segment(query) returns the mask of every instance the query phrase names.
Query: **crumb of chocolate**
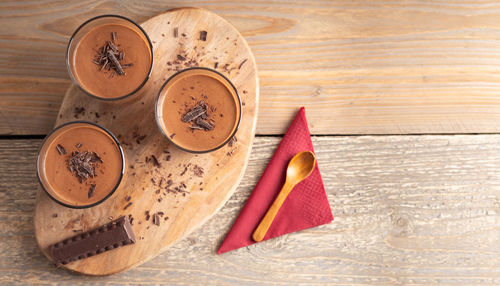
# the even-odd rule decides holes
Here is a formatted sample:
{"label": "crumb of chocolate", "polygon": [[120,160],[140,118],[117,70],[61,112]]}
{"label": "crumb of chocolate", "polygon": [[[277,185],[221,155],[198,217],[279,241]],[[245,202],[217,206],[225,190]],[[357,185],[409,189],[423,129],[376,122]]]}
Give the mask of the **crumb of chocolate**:
{"label": "crumb of chocolate", "polygon": [[204,173],[204,169],[201,167],[197,165],[194,165],[193,167],[193,171],[194,175],[199,176],[197,177],[202,177]]}
{"label": "crumb of chocolate", "polygon": [[68,164],[68,169],[79,179],[80,183],[86,180],[90,177],[92,178],[97,176],[96,169],[100,166],[99,163],[103,163],[103,161],[99,155],[95,152],[84,151],[84,152],[75,151],[71,153],[71,157],[67,160]]}
{"label": "crumb of chocolate", "polygon": [[65,149],[62,145],[58,144],[56,147],[57,150],[60,155],[65,155],[67,153]]}
{"label": "crumb of chocolate", "polygon": [[183,61],[187,59],[183,56],[179,54],[178,53],[177,58],[179,61]]}
{"label": "crumb of chocolate", "polygon": [[166,221],[170,218],[168,216],[163,219]]}
{"label": "crumb of chocolate", "polygon": [[150,217],[150,212],[149,211],[145,211],[145,220],[148,221],[149,221]]}
{"label": "crumb of chocolate", "polygon": [[207,37],[207,31],[203,31],[205,30],[201,31],[200,32],[200,37],[199,39],[203,41],[206,41]]}
{"label": "crumb of chocolate", "polygon": [[85,108],[83,107],[75,107],[74,110],[74,117],[76,118],[80,115],[84,115],[85,113]]}
{"label": "crumb of chocolate", "polygon": [[96,184],[91,184],[88,192],[88,198],[90,198],[94,195],[95,187],[96,189]]}
{"label": "crumb of chocolate", "polygon": [[57,218],[58,216],[57,212],[56,214],[55,212],[52,216],[53,218]]}
{"label": "crumb of chocolate", "polygon": [[100,118],[100,116],[98,112],[95,112],[95,116],[96,118]]}
{"label": "crumb of chocolate", "polygon": [[184,37],[188,36],[184,33],[180,34]]}
{"label": "crumb of chocolate", "polygon": [[214,69],[217,69],[218,65],[218,62],[215,62],[214,67]]}
{"label": "crumb of chocolate", "polygon": [[176,39],[178,36],[178,29],[176,26],[173,31],[173,34]]}
{"label": "crumb of chocolate", "polygon": [[137,144],[141,144],[141,140],[142,142],[147,136],[148,135],[143,135],[138,137],[137,136],[136,142]]}
{"label": "crumb of chocolate", "polygon": [[122,209],[125,210],[131,206],[132,204],[132,202],[130,202]]}
{"label": "crumb of chocolate", "polygon": [[175,139],[174,138],[176,134],[174,133],[173,132],[170,136],[171,139]]}
{"label": "crumb of chocolate", "polygon": [[127,196],[126,198],[125,196],[125,201],[128,202],[131,200],[131,196]]}
{"label": "crumb of chocolate", "polygon": [[231,147],[237,142],[237,140],[236,136],[233,136],[228,143],[228,146]]}

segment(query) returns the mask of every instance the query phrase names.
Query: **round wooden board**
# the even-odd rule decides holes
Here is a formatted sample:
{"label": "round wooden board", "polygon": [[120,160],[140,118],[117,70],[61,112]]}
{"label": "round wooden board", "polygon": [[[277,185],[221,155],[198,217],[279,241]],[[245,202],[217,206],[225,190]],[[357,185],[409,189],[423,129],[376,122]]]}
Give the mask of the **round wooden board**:
{"label": "round wooden board", "polygon": [[[255,60],[245,40],[234,27],[222,18],[206,10],[194,8],[184,8],[171,10],[150,19],[142,24],[154,45],[154,68],[150,80],[134,99],[121,103],[103,102],[89,97],[74,86],[70,87],[61,106],[56,125],[78,119],[94,121],[109,129],[118,137],[126,154],[127,164],[127,176],[116,193],[101,205],[83,210],[65,208],[54,202],[39,188],[37,195],[34,223],[37,242],[40,248],[49,259],[48,246],[73,235],[79,230],[85,231],[106,223],[123,215],[132,215],[134,232],[137,238],[136,244],[123,247],[65,265],[70,270],[91,275],[108,275],[129,269],[154,257],[178,240],[186,236],[209,219],[227,201],[239,184],[247,164],[255,132],[259,93],[259,88]],[[164,81],[177,70],[190,66],[202,66],[212,68],[217,65],[216,69],[230,78],[237,88],[244,104],[240,128],[236,134],[237,140],[231,147],[227,145],[213,153],[196,155],[181,151],[170,145],[157,128],[154,118],[154,103],[159,90]],[[161,178],[167,178],[170,173],[173,181],[172,188],[186,183],[188,193],[168,193],[158,185]],[[152,213],[165,212],[159,227],[150,220],[146,222],[145,211]],[[205,173],[200,177],[193,172],[194,165],[202,167]],[[161,166],[156,166],[144,158],[155,155]],[[206,41],[200,40],[200,31],[208,31]],[[180,61],[176,55],[186,56],[187,60]],[[165,150],[169,151],[171,159],[167,162]],[[132,204],[126,209],[128,195]],[[174,28],[178,28],[178,37],[174,36]],[[85,112],[76,112],[83,107]]]}

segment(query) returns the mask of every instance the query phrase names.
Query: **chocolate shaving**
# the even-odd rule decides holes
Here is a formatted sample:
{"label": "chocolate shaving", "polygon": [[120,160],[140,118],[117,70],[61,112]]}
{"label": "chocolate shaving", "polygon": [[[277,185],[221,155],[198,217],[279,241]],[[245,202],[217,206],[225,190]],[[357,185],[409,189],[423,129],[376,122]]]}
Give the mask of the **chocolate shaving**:
{"label": "chocolate shaving", "polygon": [[58,144],[56,147],[56,148],[60,155],[64,155],[66,154],[66,150],[65,149],[62,145]]}
{"label": "chocolate shaving", "polygon": [[201,127],[205,130],[208,131],[213,129],[214,127],[213,125],[206,121],[201,118],[198,117],[196,120],[196,124]]}
{"label": "chocolate shaving", "polygon": [[231,147],[237,142],[237,140],[236,136],[233,136],[228,143],[228,146]]}
{"label": "chocolate shaving", "polygon": [[[111,41],[106,41],[105,45],[98,49],[98,51],[92,62],[99,66],[100,66],[100,71],[112,71],[109,76],[109,78],[113,78],[116,72],[119,75],[124,75],[123,64],[119,62],[125,59],[125,52],[119,49],[115,44],[117,36],[117,32],[111,32]],[[127,64],[127,67],[131,66],[131,64]]]}
{"label": "chocolate shaving", "polygon": [[187,172],[188,168],[186,166],[184,169],[180,174],[180,176],[182,176]]}
{"label": "chocolate shaving", "polygon": [[[108,41],[107,42],[107,43],[109,47],[112,51],[114,55],[118,55],[119,53],[118,48],[112,43],[114,42]],[[108,51],[109,53],[109,50]]]}
{"label": "chocolate shaving", "polygon": [[98,162],[103,163],[103,161],[100,157],[96,152],[92,152],[84,151],[85,152],[74,151],[71,156],[68,160],[68,169],[79,179],[80,183],[86,180],[90,177],[92,178],[97,176],[96,171],[99,165]]}
{"label": "chocolate shaving", "polygon": [[88,192],[88,198],[90,198],[94,195],[95,187],[96,189],[96,184],[91,184],[91,185]]}
{"label": "chocolate shaving", "polygon": [[192,109],[184,115],[182,116],[181,120],[184,122],[190,122],[195,119],[204,114],[207,112],[205,107],[203,105],[199,105]]}
{"label": "chocolate shaving", "polygon": [[214,69],[217,69],[218,65],[218,62],[215,62],[214,67]]}
{"label": "chocolate shaving", "polygon": [[200,31],[200,40],[205,41],[206,41],[207,37],[207,31]]}
{"label": "chocolate shaving", "polygon": [[159,186],[160,188],[164,188],[166,187],[166,183],[167,181],[162,177],[160,181]]}
{"label": "chocolate shaving", "polygon": [[183,61],[187,59],[183,56],[179,54],[178,53],[177,58],[178,60]]}
{"label": "chocolate shaving", "polygon": [[174,28],[173,33],[175,38],[179,37],[178,36],[178,28],[176,28],[178,27]]}
{"label": "chocolate shaving", "polygon": [[125,199],[125,201],[129,202],[131,200],[131,196],[127,196]]}
{"label": "chocolate shaving", "polygon": [[171,140],[172,139],[174,138],[176,134],[174,133],[173,132],[170,136]]}
{"label": "chocolate shaving", "polygon": [[155,156],[156,155],[151,155],[151,160],[152,158],[153,165],[159,168],[161,168],[161,165]]}
{"label": "chocolate shaving", "polygon": [[160,226],[160,219],[158,214],[156,212],[153,216],[153,224],[157,225],[155,226]]}
{"label": "chocolate shaving", "polygon": [[132,202],[130,202],[122,209],[125,210],[131,206],[132,204]]}
{"label": "chocolate shaving", "polygon": [[242,69],[240,68],[245,64],[248,59],[244,59],[240,64],[238,68],[238,69]]}
{"label": "chocolate shaving", "polygon": [[125,73],[121,65],[115,55],[112,51],[108,50],[107,55],[109,59],[110,59],[114,66],[114,67],[119,75],[124,75]]}

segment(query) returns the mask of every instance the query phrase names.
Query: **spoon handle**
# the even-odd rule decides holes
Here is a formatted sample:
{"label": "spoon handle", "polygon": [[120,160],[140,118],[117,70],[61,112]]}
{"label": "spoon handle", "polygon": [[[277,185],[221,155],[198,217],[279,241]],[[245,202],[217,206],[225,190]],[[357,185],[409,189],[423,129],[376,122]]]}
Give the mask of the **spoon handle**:
{"label": "spoon handle", "polygon": [[264,217],[256,229],[253,234],[253,239],[258,242],[262,240],[265,236],[274,219],[282,205],[294,186],[285,182],[280,192],[269,209]]}

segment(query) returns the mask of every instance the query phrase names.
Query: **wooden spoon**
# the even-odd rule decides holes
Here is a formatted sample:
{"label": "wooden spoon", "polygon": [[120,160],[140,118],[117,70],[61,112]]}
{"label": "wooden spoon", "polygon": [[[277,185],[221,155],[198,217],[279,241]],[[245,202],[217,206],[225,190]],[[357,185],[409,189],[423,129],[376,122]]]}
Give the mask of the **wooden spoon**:
{"label": "wooden spoon", "polygon": [[253,239],[258,242],[262,240],[266,234],[275,217],[288,195],[297,184],[307,178],[311,174],[315,167],[316,163],[316,159],[314,153],[307,151],[303,151],[296,154],[289,162],[286,173],[286,180],[280,192],[253,234]]}

